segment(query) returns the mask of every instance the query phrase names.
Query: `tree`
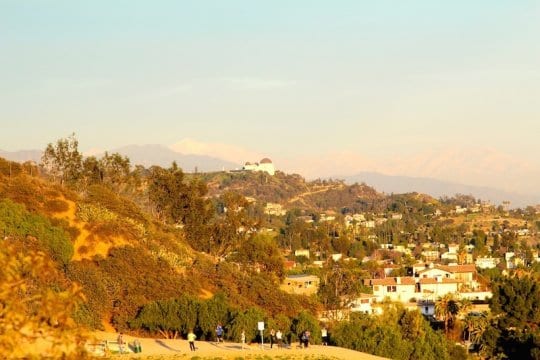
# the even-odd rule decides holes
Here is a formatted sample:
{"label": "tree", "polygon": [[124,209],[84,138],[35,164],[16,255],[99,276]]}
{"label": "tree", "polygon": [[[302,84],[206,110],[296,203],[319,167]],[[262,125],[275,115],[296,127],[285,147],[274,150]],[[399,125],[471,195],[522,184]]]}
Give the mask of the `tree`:
{"label": "tree", "polygon": [[186,238],[191,246],[197,250],[202,251],[209,251],[211,247],[209,228],[209,222],[213,214],[213,209],[209,200],[205,198],[208,190],[205,183],[198,179],[194,179],[189,183],[185,181],[183,172],[174,162],[169,170],[156,166],[150,168],[149,187],[148,192],[150,201],[153,205],[156,212],[157,217],[163,221],[183,226]]}
{"label": "tree", "polygon": [[102,183],[103,172],[99,160],[94,156],[89,157],[85,158],[82,164],[82,177],[84,181],[84,185],[87,186],[94,184]]}
{"label": "tree", "polygon": [[269,274],[273,274],[279,279],[283,278],[284,274],[284,268],[282,254],[271,236],[258,234],[242,241],[236,253],[232,258],[232,260],[237,261],[256,271],[261,270]]}
{"label": "tree", "polygon": [[303,311],[293,320],[291,329],[293,334],[295,334],[299,339],[302,332],[308,330],[312,335],[309,341],[315,344],[320,344],[321,340],[320,335],[321,333],[319,324],[317,319],[310,313],[306,311]]}
{"label": "tree", "polygon": [[[32,358],[36,357],[71,359],[82,359],[87,357],[84,346],[88,334],[72,320],[73,311],[84,301],[84,297],[79,286],[74,284],[64,290],[56,291],[43,284],[50,282],[51,275],[57,272],[55,264],[42,253],[33,251],[25,252],[11,240],[3,240],[0,249],[0,263],[2,267],[0,274],[0,357],[6,359]],[[44,348],[36,352],[36,343],[44,339]]]}
{"label": "tree", "polygon": [[250,205],[244,197],[238,193],[230,192],[225,192],[218,200],[218,215],[213,219],[212,226],[212,240],[207,251],[221,257],[226,255],[241,244],[242,241],[248,239],[249,232],[256,226],[247,215],[246,208]]}
{"label": "tree", "polygon": [[353,273],[352,269],[348,267],[343,262],[337,263],[332,262],[329,268],[324,269],[321,278],[320,286],[318,292],[318,296],[321,302],[327,311],[334,319],[338,320],[340,312],[358,296],[360,292],[360,281],[357,276]]}
{"label": "tree", "polygon": [[265,313],[261,309],[254,307],[252,307],[244,311],[239,311],[232,315],[231,325],[230,326],[227,337],[236,341],[240,340],[240,335],[243,330],[245,331],[246,339],[247,342],[250,342],[256,339],[259,334],[257,325],[259,321],[264,321],[266,317]]}
{"label": "tree", "polygon": [[464,334],[465,332],[465,340],[475,344],[479,343],[486,329],[489,324],[489,320],[485,314],[468,314],[464,319],[465,329]]}
{"label": "tree", "polygon": [[116,186],[123,182],[126,182],[126,180],[129,176],[130,172],[130,160],[125,156],[123,156],[118,153],[109,154],[107,151],[99,161],[100,166],[102,174],[102,181],[107,184]]}
{"label": "tree", "polygon": [[42,165],[48,173],[52,176],[54,181],[59,181],[62,185],[66,183],[73,183],[80,179],[82,168],[82,155],[78,150],[78,143],[74,133],[66,139],[58,139],[56,145],[49,143],[44,152],[42,159]]}
{"label": "tree", "polygon": [[207,339],[213,339],[214,333],[217,323],[227,324],[229,319],[229,306],[227,298],[224,293],[219,292],[211,298],[200,303],[199,309],[198,320],[198,325],[203,337]]}
{"label": "tree", "polygon": [[526,326],[531,326],[536,327],[540,326],[540,286],[537,280],[528,276],[518,277],[505,278],[493,285],[493,295],[490,307],[494,315],[501,315],[500,323],[504,327],[512,327],[523,328]]}
{"label": "tree", "polygon": [[453,294],[449,293],[442,297],[437,300],[435,304],[435,312],[437,316],[443,319],[444,323],[445,333],[448,334],[448,330],[451,325],[453,325],[455,318],[459,312],[459,302],[455,299]]}

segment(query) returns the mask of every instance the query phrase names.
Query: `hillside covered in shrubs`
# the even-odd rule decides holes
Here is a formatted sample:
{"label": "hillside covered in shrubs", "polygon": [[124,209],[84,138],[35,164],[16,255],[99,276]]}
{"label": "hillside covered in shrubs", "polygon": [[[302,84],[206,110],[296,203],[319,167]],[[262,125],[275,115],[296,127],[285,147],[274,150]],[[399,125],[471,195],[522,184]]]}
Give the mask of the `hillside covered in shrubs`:
{"label": "hillside covered in shrubs", "polygon": [[[343,304],[370,289],[363,286],[362,279],[370,278],[377,271],[375,261],[363,262],[359,260],[370,255],[391,259],[390,252],[380,252],[367,233],[355,232],[336,222],[323,222],[321,211],[328,211],[340,217],[361,212],[379,212],[402,213],[406,222],[390,221],[372,231],[381,238],[395,241],[422,240],[424,235],[419,231],[438,205],[436,200],[416,194],[382,196],[365,184],[346,185],[339,181],[306,181],[297,175],[240,172],[203,174],[185,174],[174,162],[169,168],[133,166],[129,159],[117,154],[83,158],[74,136],[49,145],[39,166],[32,163],[21,164],[0,159],[0,230],[4,259],[14,253],[21,258],[44,258],[51,267],[43,279],[24,271],[19,274],[29,283],[11,295],[13,303],[41,290],[46,290],[49,297],[77,294],[75,303],[69,303],[71,327],[126,332],[142,336],[184,337],[193,328],[200,339],[212,339],[216,323],[224,324],[226,338],[238,341],[241,331],[245,329],[248,341],[257,339],[256,322],[265,321],[267,328],[281,329],[288,343],[296,341],[303,330],[310,330],[313,343],[320,343],[320,326],[329,326],[332,344],[399,359],[464,359],[468,356],[440,331],[436,331],[420,314],[389,304],[381,317],[354,315],[348,320],[336,321],[328,313],[337,313]],[[310,273],[322,279],[318,292],[309,296],[289,293],[280,289],[286,274]],[[320,267],[305,267],[305,258],[293,255],[296,249],[309,249],[325,260]],[[285,213],[280,216],[268,214],[264,206],[270,202],[282,205]],[[449,224],[457,229],[447,234],[434,225],[433,236],[456,239],[458,225]],[[352,261],[333,261],[331,255],[336,253],[351,257]],[[295,260],[299,266],[292,270],[285,267],[285,260]],[[406,264],[410,259],[395,257],[395,264]],[[374,222],[374,214],[361,221]],[[8,334],[0,332],[0,343]],[[319,322],[325,313],[327,323]],[[33,309],[21,309],[29,315]]]}

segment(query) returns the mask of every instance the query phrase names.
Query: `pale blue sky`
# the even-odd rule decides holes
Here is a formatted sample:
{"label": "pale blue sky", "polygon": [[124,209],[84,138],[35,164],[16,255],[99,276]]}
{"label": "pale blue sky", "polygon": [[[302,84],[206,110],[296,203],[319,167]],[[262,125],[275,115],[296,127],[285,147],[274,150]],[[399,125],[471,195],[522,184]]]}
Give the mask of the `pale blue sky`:
{"label": "pale blue sky", "polygon": [[68,1],[0,0],[0,117],[1,121],[0,150],[40,148],[75,131],[83,149],[109,149],[129,144],[161,143],[168,146],[188,137],[204,143],[227,143],[276,158],[320,156],[344,151],[374,159],[423,154],[434,149],[471,146],[488,147],[516,159],[527,159],[527,166],[538,167],[540,124],[540,5],[539,1],[396,1]]}

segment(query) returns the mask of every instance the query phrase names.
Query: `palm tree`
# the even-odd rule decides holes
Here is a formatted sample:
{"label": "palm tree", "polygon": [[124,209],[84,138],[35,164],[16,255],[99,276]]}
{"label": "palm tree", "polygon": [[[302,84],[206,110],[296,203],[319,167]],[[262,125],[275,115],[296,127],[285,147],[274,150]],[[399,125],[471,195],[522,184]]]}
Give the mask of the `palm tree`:
{"label": "palm tree", "polygon": [[472,308],[473,306],[473,304],[471,300],[466,298],[459,300],[459,315],[462,316],[466,316]]}
{"label": "palm tree", "polygon": [[477,343],[481,338],[488,324],[488,317],[484,314],[469,314],[465,319],[467,326],[467,330],[468,340],[472,343]]}
{"label": "palm tree", "polygon": [[442,297],[437,300],[435,304],[435,310],[436,316],[444,320],[444,325],[445,333],[448,334],[449,324],[454,322],[453,321],[459,312],[460,307],[458,302],[455,298],[453,294],[449,293]]}

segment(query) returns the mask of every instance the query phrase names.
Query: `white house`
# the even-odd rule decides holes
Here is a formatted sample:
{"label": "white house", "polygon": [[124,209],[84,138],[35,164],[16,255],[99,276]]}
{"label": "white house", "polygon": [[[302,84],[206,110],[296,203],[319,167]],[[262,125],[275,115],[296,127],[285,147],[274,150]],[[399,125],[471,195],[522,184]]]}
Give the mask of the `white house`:
{"label": "white house", "polygon": [[427,261],[434,261],[439,259],[440,255],[440,254],[438,250],[425,250],[421,252],[421,254],[425,259]]}
{"label": "white house", "polygon": [[477,268],[484,269],[490,269],[495,268],[500,261],[500,259],[499,258],[487,257],[480,257],[476,259],[475,264]]}
{"label": "white house", "polygon": [[265,207],[265,214],[278,216],[282,216],[286,214],[286,210],[284,210],[282,205],[281,204],[273,203],[267,203]]}
{"label": "white house", "polygon": [[430,266],[424,269],[420,269],[416,266],[412,268],[416,277],[423,278],[442,278],[460,280],[463,284],[472,289],[478,288],[478,284],[476,280],[476,275],[477,273],[475,265],[428,265]]}
{"label": "white house", "polygon": [[354,299],[349,305],[351,312],[361,312],[366,314],[370,314],[375,313],[372,306],[376,301],[376,296],[372,294],[361,293],[358,298]]}
{"label": "white house", "polygon": [[445,260],[455,262],[459,261],[458,260],[458,254],[453,252],[446,252],[441,255],[441,260]]}
{"label": "white house", "polygon": [[320,280],[317,276],[311,275],[288,275],[284,280],[280,288],[282,290],[291,294],[311,295],[317,293],[320,282]]}
{"label": "white house", "polygon": [[366,220],[368,221],[365,221],[360,224],[362,227],[369,228],[375,228],[375,221],[371,220]]}
{"label": "white house", "polygon": [[310,251],[307,249],[299,249],[295,250],[295,255],[296,257],[301,256],[303,256],[309,259],[310,257]]}
{"label": "white house", "polygon": [[417,289],[420,294],[419,298],[424,299],[430,299],[434,300],[447,294],[452,293],[454,294],[459,292],[459,287],[462,283],[462,280],[448,278],[438,277],[436,278],[420,278],[417,284]]}
{"label": "white house", "polygon": [[376,279],[369,279],[365,281],[366,285],[372,286],[373,294],[376,297],[377,301],[382,301],[386,298],[388,298],[392,301],[403,302],[407,302],[416,296],[416,292],[415,279],[411,277],[388,277],[390,278]]}
{"label": "white house", "polygon": [[336,262],[342,259],[343,255],[344,254],[338,253],[334,253],[336,254],[331,254],[331,257],[334,262]]}

